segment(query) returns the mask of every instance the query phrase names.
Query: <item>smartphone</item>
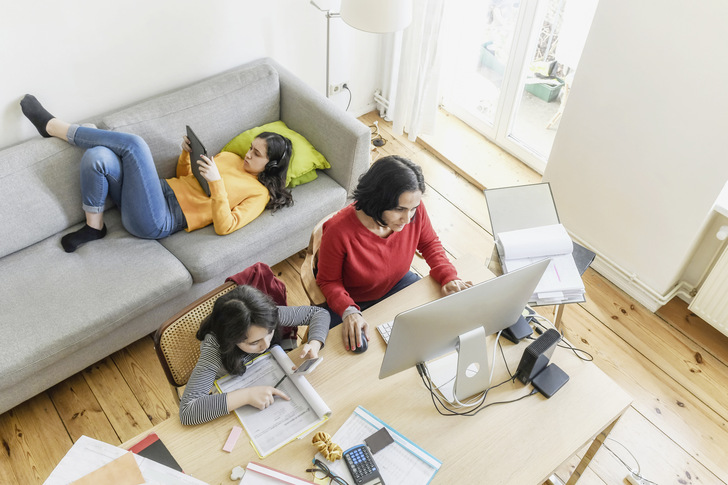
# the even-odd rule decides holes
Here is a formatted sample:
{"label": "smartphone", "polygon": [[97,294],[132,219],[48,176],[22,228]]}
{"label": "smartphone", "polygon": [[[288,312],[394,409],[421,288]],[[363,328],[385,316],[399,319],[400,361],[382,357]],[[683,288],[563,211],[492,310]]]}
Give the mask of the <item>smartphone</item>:
{"label": "smartphone", "polygon": [[318,365],[323,359],[323,357],[317,357],[317,358],[305,360],[297,369],[292,375],[306,375],[312,372]]}

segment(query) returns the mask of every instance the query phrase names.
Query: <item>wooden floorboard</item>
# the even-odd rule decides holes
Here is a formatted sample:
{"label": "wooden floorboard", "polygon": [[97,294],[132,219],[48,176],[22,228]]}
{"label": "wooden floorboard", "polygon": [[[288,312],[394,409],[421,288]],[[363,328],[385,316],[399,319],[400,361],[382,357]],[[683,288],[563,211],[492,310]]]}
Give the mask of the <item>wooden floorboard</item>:
{"label": "wooden floorboard", "polygon": [[[728,338],[693,314],[682,300],[674,299],[654,314],[647,310],[591,269],[584,276],[588,300],[582,304],[567,305],[562,319],[564,334],[572,343],[593,355],[595,363],[633,397],[633,402],[578,482],[587,485],[623,484],[629,469],[638,466],[645,477],[659,484],[725,484],[728,480]],[[84,434],[116,445],[166,419],[176,419],[178,407],[156,357],[150,337],[145,337],[0,416],[0,484],[19,485],[42,483],[75,440]],[[416,143],[392,133],[391,125],[372,112],[359,119],[369,126],[376,120],[386,144],[373,152],[373,158],[394,154],[408,157],[422,166],[426,180],[425,205],[448,254],[453,260],[468,254],[481,255],[485,261],[490,256],[493,241],[482,189],[541,181],[536,173],[467,128],[447,113],[441,113],[438,122],[446,124],[439,135]],[[301,252],[273,266],[274,273],[287,285],[288,304],[308,304],[300,280]],[[574,468],[585,449],[558,468],[557,475],[565,478]],[[418,255],[411,265],[419,274],[427,274],[428,266]],[[554,307],[537,307],[538,313],[553,319]]]}

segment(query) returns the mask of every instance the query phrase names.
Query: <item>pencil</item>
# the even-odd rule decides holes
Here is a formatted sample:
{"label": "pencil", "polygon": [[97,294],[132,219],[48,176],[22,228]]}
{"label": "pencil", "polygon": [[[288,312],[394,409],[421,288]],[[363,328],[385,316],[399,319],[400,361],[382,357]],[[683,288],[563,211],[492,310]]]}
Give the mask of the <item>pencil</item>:
{"label": "pencil", "polygon": [[276,388],[289,376],[286,373],[273,387]]}

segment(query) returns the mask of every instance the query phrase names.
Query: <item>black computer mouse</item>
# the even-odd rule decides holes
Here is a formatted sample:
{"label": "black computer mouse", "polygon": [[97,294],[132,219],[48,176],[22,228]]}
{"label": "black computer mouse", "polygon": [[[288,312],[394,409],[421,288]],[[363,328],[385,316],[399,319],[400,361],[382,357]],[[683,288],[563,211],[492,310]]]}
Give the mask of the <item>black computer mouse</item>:
{"label": "black computer mouse", "polygon": [[353,352],[358,354],[362,353],[366,351],[368,347],[368,343],[366,338],[362,336],[362,345],[353,349]]}

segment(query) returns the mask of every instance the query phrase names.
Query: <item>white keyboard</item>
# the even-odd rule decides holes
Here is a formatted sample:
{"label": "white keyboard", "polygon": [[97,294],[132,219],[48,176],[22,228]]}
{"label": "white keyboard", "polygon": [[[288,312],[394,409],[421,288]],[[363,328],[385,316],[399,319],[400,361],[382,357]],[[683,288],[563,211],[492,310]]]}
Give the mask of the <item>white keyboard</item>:
{"label": "white keyboard", "polygon": [[377,326],[377,329],[382,337],[387,344],[388,342],[391,334],[392,324],[393,326],[393,321],[389,321]]}

